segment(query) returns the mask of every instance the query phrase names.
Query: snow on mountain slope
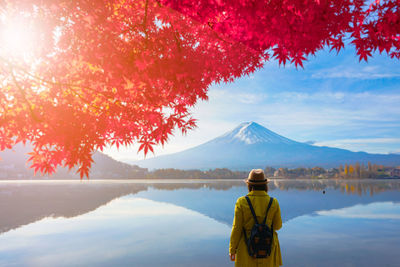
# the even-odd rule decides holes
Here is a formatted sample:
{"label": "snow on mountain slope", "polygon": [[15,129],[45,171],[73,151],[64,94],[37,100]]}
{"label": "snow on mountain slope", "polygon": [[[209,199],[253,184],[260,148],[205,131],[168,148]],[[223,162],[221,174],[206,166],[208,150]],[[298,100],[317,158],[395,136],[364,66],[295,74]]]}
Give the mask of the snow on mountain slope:
{"label": "snow on mountain slope", "polygon": [[342,164],[359,162],[367,164],[369,160],[374,163],[392,166],[396,165],[400,165],[400,155],[369,154],[364,152],[352,152],[347,150],[335,148],[314,146],[309,144],[297,142],[289,139],[271,131],[264,127],[254,122],[246,122],[241,124],[234,129],[216,138],[198,146],[176,153],[134,162],[134,164],[151,169],[171,168],[182,169],[201,169],[228,168],[234,170],[247,170],[251,168],[264,168],[265,166],[280,167],[312,167],[316,166],[327,167],[337,167]]}
{"label": "snow on mountain slope", "polygon": [[298,143],[275,133],[260,125],[254,122],[246,122],[241,124],[237,127],[231,131],[213,140],[215,142],[223,142],[227,143],[240,142],[244,142],[245,144],[268,143],[277,143],[275,144],[282,143],[291,144]]}

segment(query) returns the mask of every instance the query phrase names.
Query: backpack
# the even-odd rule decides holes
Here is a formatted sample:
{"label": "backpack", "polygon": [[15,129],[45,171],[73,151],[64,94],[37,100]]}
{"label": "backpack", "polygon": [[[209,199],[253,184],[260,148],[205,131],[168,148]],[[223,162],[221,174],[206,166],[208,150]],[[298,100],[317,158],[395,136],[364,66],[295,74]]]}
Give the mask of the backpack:
{"label": "backpack", "polygon": [[245,196],[248,203],[255,222],[255,223],[251,230],[249,238],[247,238],[246,231],[244,227],[243,228],[244,235],[249,255],[255,258],[264,258],[268,257],[271,253],[272,244],[273,238],[273,223],[270,229],[266,223],[267,215],[272,203],[273,199],[271,196],[268,206],[265,217],[262,223],[260,224],[257,219],[256,215],[250,200],[248,196]]}

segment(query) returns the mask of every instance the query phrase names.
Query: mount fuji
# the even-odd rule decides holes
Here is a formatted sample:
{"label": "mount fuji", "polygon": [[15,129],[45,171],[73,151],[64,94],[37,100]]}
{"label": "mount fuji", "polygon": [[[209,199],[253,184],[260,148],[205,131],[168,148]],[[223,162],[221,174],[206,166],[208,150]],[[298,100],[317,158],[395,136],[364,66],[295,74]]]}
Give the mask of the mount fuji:
{"label": "mount fuji", "polygon": [[291,168],[302,167],[338,167],[339,165],[352,164],[357,162],[367,164],[368,162],[392,166],[400,165],[400,155],[392,154],[370,154],[363,152],[354,152],[347,150],[336,148],[316,146],[299,142],[289,139],[271,131],[257,123],[253,122],[246,122],[241,124],[231,131],[224,134],[223,135],[198,146],[179,152],[134,162],[134,164],[151,169],[173,168],[178,169],[201,169],[228,168],[232,170],[247,170],[251,168],[263,168],[267,166],[276,167],[287,167]]}

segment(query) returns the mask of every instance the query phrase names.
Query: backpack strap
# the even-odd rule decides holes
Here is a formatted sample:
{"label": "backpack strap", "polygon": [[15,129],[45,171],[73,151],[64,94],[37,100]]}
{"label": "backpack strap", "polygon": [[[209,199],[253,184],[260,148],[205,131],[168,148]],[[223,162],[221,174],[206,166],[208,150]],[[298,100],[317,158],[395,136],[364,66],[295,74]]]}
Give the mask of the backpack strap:
{"label": "backpack strap", "polygon": [[253,253],[250,247],[249,240],[246,233],[246,230],[243,226],[243,230],[245,241],[245,245],[246,243],[247,250],[249,254],[249,255],[253,255]]}
{"label": "backpack strap", "polygon": [[258,224],[258,221],[254,210],[250,200],[248,196],[246,195],[245,197],[247,201],[249,206],[254,219],[256,224]]}
{"label": "backpack strap", "polygon": [[245,241],[247,247],[248,245],[248,240],[246,232],[246,230],[243,226],[243,230]]}
{"label": "backpack strap", "polygon": [[[273,201],[273,197],[270,197],[269,203],[267,209],[265,217],[262,224],[265,224],[266,222],[267,217],[268,213],[269,210],[271,206]],[[272,226],[271,227],[272,229]]]}

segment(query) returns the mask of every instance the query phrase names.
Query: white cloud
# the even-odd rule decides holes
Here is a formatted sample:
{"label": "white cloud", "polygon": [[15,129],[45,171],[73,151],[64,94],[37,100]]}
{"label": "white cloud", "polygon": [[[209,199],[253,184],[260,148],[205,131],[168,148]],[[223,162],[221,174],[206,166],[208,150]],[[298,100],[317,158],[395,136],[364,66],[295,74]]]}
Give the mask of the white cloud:
{"label": "white cloud", "polygon": [[259,96],[255,94],[240,94],[239,97],[238,101],[245,104],[255,104],[259,102],[262,98]]}
{"label": "white cloud", "polygon": [[317,142],[313,145],[320,146],[324,146],[340,148],[355,151],[362,151],[372,153],[379,153],[383,154],[390,153],[394,153],[390,151],[389,152],[388,147],[400,147],[400,138],[358,138],[354,139],[349,139],[333,140]]}
{"label": "white cloud", "polygon": [[391,78],[395,78],[400,77],[400,72],[391,70],[383,70],[377,66],[367,66],[362,68],[337,66],[339,67],[322,69],[315,72],[310,76],[315,79],[336,78],[362,79],[374,79]]}
{"label": "white cloud", "polygon": [[307,101],[317,103],[329,103],[334,104],[334,103],[346,101],[348,103],[356,103],[362,105],[373,103],[380,104],[378,103],[391,104],[398,104],[400,100],[400,95],[393,93],[380,93],[360,92],[362,93],[339,91],[323,91],[309,92],[287,91],[270,96],[273,100],[280,101],[280,100],[293,102],[294,101],[298,101],[303,102]]}
{"label": "white cloud", "polygon": [[232,90],[222,89],[213,89],[209,91],[209,99],[214,101],[223,102],[235,102],[245,104],[254,104],[259,103],[263,101],[267,98],[267,95],[265,94],[241,92],[239,93]]}
{"label": "white cloud", "polygon": [[324,144],[333,143],[344,143],[353,144],[368,143],[372,143],[377,144],[375,143],[381,144],[396,143],[400,143],[400,138],[361,138],[357,139],[346,139],[329,141],[321,142],[320,142],[316,144],[321,144],[326,143]]}
{"label": "white cloud", "polygon": [[370,153],[387,154],[391,154],[396,153],[391,151],[391,149],[400,147],[400,139],[394,138],[362,138],[358,139],[351,139],[333,140],[317,142],[313,145],[320,146],[324,146],[340,148],[349,150],[354,151],[361,151]]}

